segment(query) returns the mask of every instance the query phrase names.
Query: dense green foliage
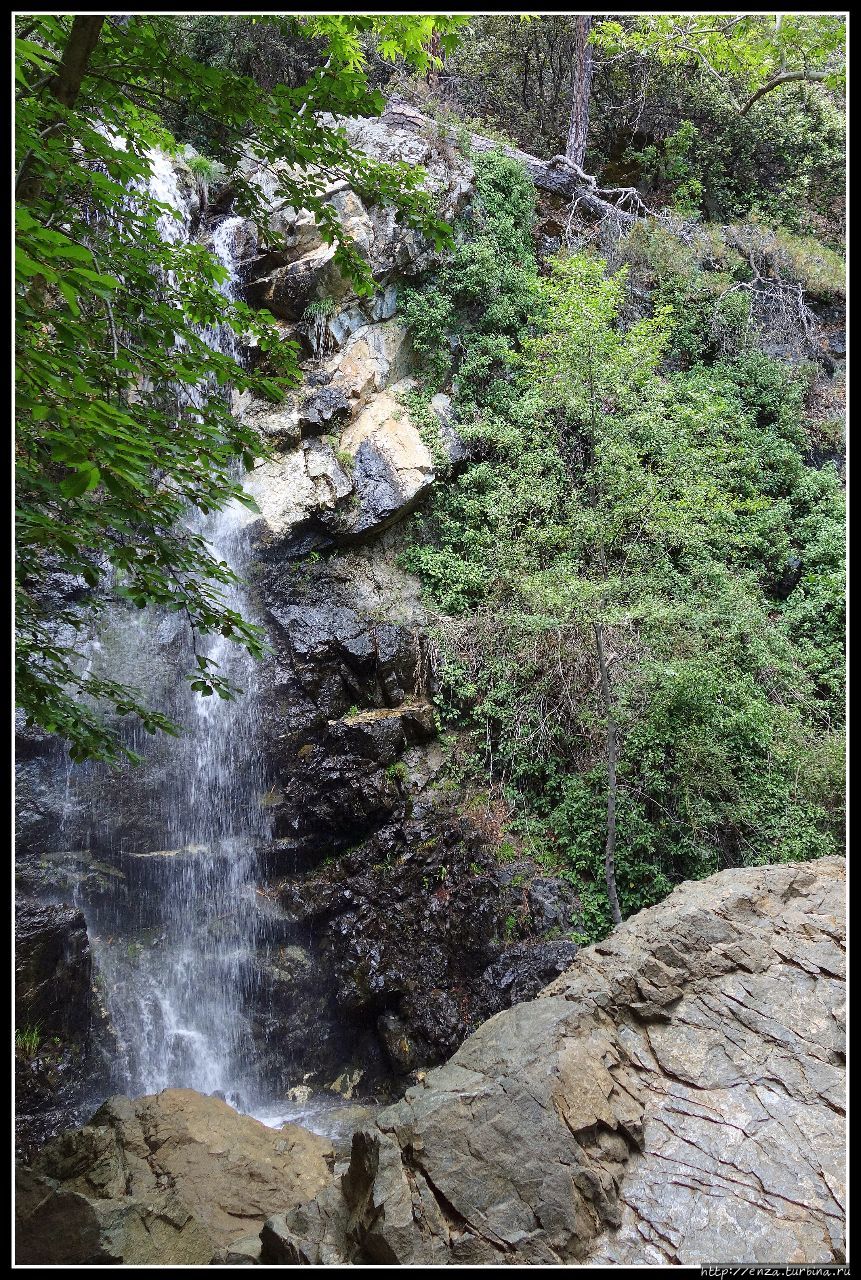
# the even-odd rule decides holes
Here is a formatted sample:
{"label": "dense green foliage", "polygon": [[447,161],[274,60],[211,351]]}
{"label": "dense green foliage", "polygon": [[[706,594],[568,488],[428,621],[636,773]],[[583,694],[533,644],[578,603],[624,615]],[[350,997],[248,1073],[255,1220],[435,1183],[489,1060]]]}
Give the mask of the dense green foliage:
{"label": "dense green foliage", "polygon": [[[189,117],[219,120],[220,162],[232,175],[234,206],[266,225],[260,189],[237,171],[241,157],[277,167],[277,199],[314,212],[343,272],[368,292],[369,270],[323,197],[326,171],[336,170],[367,196],[394,203],[406,220],[445,241],[447,228],[435,220],[417,173],[405,165],[378,165],[350,147],[342,130],[321,124],[317,113],[376,114],[384,101],[365,79],[363,42],[375,38],[384,57],[402,56],[419,72],[429,65],[428,41],[435,31],[445,49],[459,20],[322,15],[286,25],[322,46],[327,59],[296,89],[279,82],[264,87],[231,66],[206,66],[185,52],[175,18],[147,14],[113,18],[95,27],[93,48],[86,46],[86,19],[42,15],[19,23],[17,70],[16,351],[17,699],[29,722],[68,740],[75,760],[125,750],[101,716],[100,704],[139,716],[148,731],[173,728],[124,683],[99,678],[78,662],[78,633],[115,598],[182,611],[197,636],[218,630],[259,654],[261,634],[227,605],[223,590],[234,576],[183,519],[194,507],[205,513],[244,496],[236,465],[251,466],[263,447],[255,434],[230,414],[228,388],[276,397],[297,379],[297,345],[280,341],[267,319],[223,295],[224,269],[202,243],[178,243],[158,222],[175,216],[146,192],[158,149],[177,150],[163,120],[180,98]],[[268,358],[268,374],[244,371],[234,358],[212,350],[201,330],[221,323]],[[188,679],[203,696],[233,694],[208,657],[199,652]],[[217,172],[204,159],[189,175],[199,184]],[[282,31],[280,19],[244,21]]]}
{"label": "dense green foliage", "polygon": [[707,331],[708,313],[674,312],[665,277],[653,288],[650,315],[622,324],[628,267],[609,275],[601,258],[562,254],[540,275],[525,235],[532,186],[513,162],[493,154],[478,161],[477,203],[444,270],[403,304],[426,369],[427,391],[449,387],[473,461],[438,490],[419,520],[406,558],[441,611],[439,700],[445,719],[473,743],[468,772],[489,769],[511,806],[513,827],[567,872],[581,890],[588,936],[603,934],[609,923],[603,880],[604,803],[607,769],[592,628],[601,624],[610,650],[615,717],[621,732],[617,873],[624,914],[659,899],[675,881],[739,863],[813,857],[834,849],[840,838],[843,517],[840,479],[832,466],[817,470],[805,463],[804,377],[740,341],[722,359]]}

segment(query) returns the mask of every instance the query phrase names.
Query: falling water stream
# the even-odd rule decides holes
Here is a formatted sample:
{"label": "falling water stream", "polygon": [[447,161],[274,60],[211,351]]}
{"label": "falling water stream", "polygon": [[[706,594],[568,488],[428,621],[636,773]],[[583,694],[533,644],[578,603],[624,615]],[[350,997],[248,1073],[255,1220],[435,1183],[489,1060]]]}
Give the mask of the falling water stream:
{"label": "falling water stream", "polygon": [[[134,887],[139,900],[130,905],[110,904],[90,910],[94,957],[108,1011],[117,1036],[122,1087],[132,1093],[152,1093],[168,1087],[189,1087],[204,1093],[218,1092],[241,1110],[253,1110],[263,1096],[253,1068],[254,1053],[248,1012],[254,976],[253,960],[260,921],[256,892],[257,846],[266,833],[255,662],[243,649],[220,635],[197,638],[198,651],[218,664],[218,672],[245,692],[234,700],[197,696],[186,688],[172,688],[170,712],[184,725],[182,738],[167,746],[168,766],[162,771],[153,836],[164,846],[134,855],[141,863]],[[247,510],[235,502],[221,512],[188,518],[190,527],[206,539],[215,557],[228,563],[241,581],[223,590],[226,605],[249,616],[242,581],[248,564]],[[158,223],[163,237],[174,244],[190,238],[190,207],[168,158],[154,151],[148,193],[180,216],[165,213]],[[124,612],[111,620],[113,661],[130,671],[167,620],[156,610]],[[231,245],[240,218],[228,218],[217,227],[210,245],[230,273],[222,289],[230,297],[237,277]],[[195,664],[189,637],[182,637],[171,659],[176,681]],[[203,331],[207,343],[236,356],[235,336],[226,326]],[[203,381],[195,395],[221,394]]]}

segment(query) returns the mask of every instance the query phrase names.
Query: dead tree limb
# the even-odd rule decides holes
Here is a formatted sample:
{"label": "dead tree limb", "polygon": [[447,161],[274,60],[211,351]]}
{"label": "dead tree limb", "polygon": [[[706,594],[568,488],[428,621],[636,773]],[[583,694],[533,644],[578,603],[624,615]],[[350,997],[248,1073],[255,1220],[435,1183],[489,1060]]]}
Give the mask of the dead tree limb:
{"label": "dead tree limb", "polygon": [[[503,146],[479,134],[470,133],[469,139],[472,150],[482,154],[496,149],[522,164],[537,188],[581,205],[598,218],[612,217],[627,227],[632,225],[649,212],[635,187],[601,188],[595,177],[584,172],[580,166],[560,154],[546,161],[519,150]],[[402,127],[417,130],[437,127],[433,120],[394,94],[386,107],[385,116]]]}

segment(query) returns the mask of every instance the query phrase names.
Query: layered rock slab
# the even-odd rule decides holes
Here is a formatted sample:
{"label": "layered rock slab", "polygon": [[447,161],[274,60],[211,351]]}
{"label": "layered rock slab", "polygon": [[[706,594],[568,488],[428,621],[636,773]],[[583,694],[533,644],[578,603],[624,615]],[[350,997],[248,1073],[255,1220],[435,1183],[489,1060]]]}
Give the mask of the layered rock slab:
{"label": "layered rock slab", "polygon": [[604,942],[581,952],[574,966],[533,1000],[491,1017],[449,1060],[354,1138],[349,1171],[310,1204],[270,1219],[261,1234],[263,1262],[504,1263],[666,1264],[825,1263],[844,1259],[844,860],[834,857],[811,863],[734,870],[680,886],[664,903],[636,915]]}

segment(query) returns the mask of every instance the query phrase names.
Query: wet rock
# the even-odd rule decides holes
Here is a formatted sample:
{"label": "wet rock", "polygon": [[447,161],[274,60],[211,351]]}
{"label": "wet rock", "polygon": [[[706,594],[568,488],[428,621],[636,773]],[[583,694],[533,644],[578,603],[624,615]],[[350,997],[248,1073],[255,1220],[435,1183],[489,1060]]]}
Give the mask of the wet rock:
{"label": "wet rock", "polygon": [[577,944],[567,940],[553,940],[519,944],[508,948],[485,969],[482,981],[487,986],[489,993],[496,993],[497,1001],[503,992],[508,996],[507,1003],[513,1004],[533,998],[556,977],[574,964],[579,948]]}
{"label": "wet rock", "polygon": [[106,1085],[109,1066],[100,1051],[102,1043],[109,1044],[109,1026],[94,992],[90,946],[83,914],[71,906],[18,899],[16,903],[15,966],[15,1046],[16,1150],[27,1159],[44,1140],[79,1114],[93,1094]]}
{"label": "wet rock", "polygon": [[47,850],[40,854],[35,853],[21,858],[16,866],[16,892],[44,902],[79,901],[95,904],[113,903],[127,896],[126,876],[118,867],[100,859],[89,850]]}
{"label": "wet rock", "polygon": [[[368,613],[338,602],[356,598],[347,591],[342,595],[335,573],[326,568],[303,582],[287,583],[274,565],[266,586],[274,652],[264,669],[264,734],[275,803],[287,780],[300,773],[308,786],[313,786],[319,758],[314,751],[323,746],[340,757],[353,753],[363,760],[389,765],[392,751],[383,749],[389,733],[400,737],[405,745],[424,739],[432,729],[427,720],[427,702],[415,696],[421,658],[420,645],[412,629],[370,619]],[[392,710],[392,729],[383,722],[375,726],[373,716],[362,725],[365,711]],[[319,791],[327,791],[332,770],[320,779]]]}
{"label": "wet rock", "polygon": [[[284,916],[310,932],[319,970],[331,976],[335,1010],[357,1021],[373,1019],[378,1040],[390,1069],[399,1075],[445,1058],[479,1022],[516,1000],[528,997],[572,959],[577,949],[570,943],[544,943],[524,906],[535,870],[526,860],[505,868],[497,865],[492,847],[471,824],[436,807],[420,820],[400,821],[382,828],[362,844],[313,871],[284,881],[278,891]],[[558,881],[556,918],[568,915],[567,928],[575,927],[577,906],[564,882]],[[506,938],[512,929],[523,943],[518,951]],[[541,893],[548,900],[551,882],[544,876]]]}
{"label": "wet rock", "polygon": [[282,774],[268,806],[275,836],[280,846],[303,865],[317,861],[328,849],[343,847],[386,822],[401,805],[403,798],[394,778],[374,759],[353,755],[330,756],[320,747],[312,747],[310,752],[298,758],[290,773]]}
{"label": "wet rock", "polygon": [[[372,1026],[345,1016],[336,1003],[333,976],[322,966],[308,942],[308,930],[287,925],[293,941],[260,950],[256,961],[252,1017],[252,1031],[259,1070],[268,1092],[306,1103],[313,1090],[301,1081],[311,1078],[319,1085],[330,1085],[346,1063],[361,1061],[370,1080],[379,1081],[386,1071]],[[297,938],[302,938],[306,945],[299,945]]]}
{"label": "wet rock", "polygon": [[377,1021],[377,1029],[386,1054],[394,1071],[399,1074],[405,1074],[424,1064],[428,1060],[429,1052],[428,1047],[410,1036],[408,1026],[392,1012],[380,1015]]}
{"label": "wet rock", "polygon": [[844,1225],[845,929],[845,860],[830,857],[817,862],[733,870],[679,887],[662,903],[631,918],[602,943],[581,951],[575,964],[533,1001],[518,1004],[482,1025],[453,1056],[354,1138],[349,1171],[313,1201],[266,1224],[268,1248],[307,1262],[636,1265],[835,1263],[845,1259]]}
{"label": "wet rock", "polygon": [[16,902],[15,1013],[17,1027],[38,1026],[44,1036],[53,1035],[82,1042],[88,1037],[91,1021],[91,956],[84,917],[80,911],[65,905],[45,905],[27,901]]}
{"label": "wet rock", "polygon": [[[91,1234],[91,1214],[112,1214],[111,1221],[135,1222],[143,1206],[172,1204],[182,1221],[183,1237],[191,1220],[201,1229],[194,1232],[195,1246],[206,1254],[194,1260],[208,1262],[217,1248],[246,1236],[276,1209],[308,1199],[329,1183],[334,1156],[330,1141],[290,1124],[276,1131],[234,1111],[223,1101],[187,1090],[169,1090],[133,1101],[122,1097],[110,1098],[83,1129],[70,1131],[46,1145],[33,1162],[26,1187],[39,1178],[51,1193],[35,1208],[27,1191],[28,1260],[38,1261],[40,1231],[63,1207],[73,1230]],[[172,1237],[166,1238],[149,1261],[184,1262]],[[117,1261],[140,1261],[138,1242],[116,1245]]]}
{"label": "wet rock", "polygon": [[346,395],[342,387],[325,386],[313,391],[304,401],[301,408],[301,422],[313,428],[324,427],[341,416],[349,413],[350,406]]}

